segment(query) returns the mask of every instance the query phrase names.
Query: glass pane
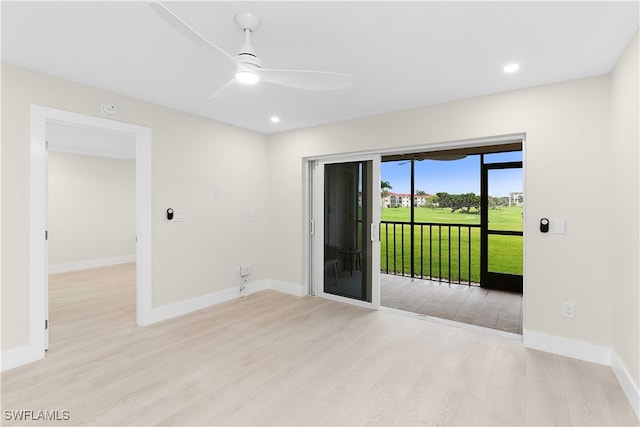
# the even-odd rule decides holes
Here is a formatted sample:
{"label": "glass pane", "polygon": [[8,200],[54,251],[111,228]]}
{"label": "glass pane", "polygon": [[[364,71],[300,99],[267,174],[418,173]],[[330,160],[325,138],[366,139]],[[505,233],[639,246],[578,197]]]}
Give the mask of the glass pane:
{"label": "glass pane", "polygon": [[469,155],[461,158],[455,157],[449,158],[429,159],[415,162],[415,182],[416,198],[415,221],[419,223],[450,224],[480,224],[480,155]]}
{"label": "glass pane", "polygon": [[372,185],[370,176],[371,162],[350,162],[325,165],[324,216],[324,292],[364,301],[371,302],[371,282],[368,270],[371,255],[370,222],[371,201],[369,195]]}
{"label": "glass pane", "polygon": [[508,162],[521,161],[523,160],[522,155],[522,151],[513,151],[509,152],[490,153],[484,155],[484,164],[497,163]]}
{"label": "glass pane", "polygon": [[522,177],[522,168],[511,168],[509,169],[494,169],[488,171],[488,189],[489,195],[488,218],[489,222],[488,226],[489,230],[498,230],[523,231],[523,209],[524,199]]}
{"label": "glass pane", "polygon": [[401,161],[389,161],[381,163],[380,171],[381,179],[381,204],[382,208],[381,217],[382,221],[406,222],[410,222],[410,197],[411,173],[411,165],[409,160],[403,160]]}
{"label": "glass pane", "polygon": [[488,235],[488,272],[523,275],[523,236]]}

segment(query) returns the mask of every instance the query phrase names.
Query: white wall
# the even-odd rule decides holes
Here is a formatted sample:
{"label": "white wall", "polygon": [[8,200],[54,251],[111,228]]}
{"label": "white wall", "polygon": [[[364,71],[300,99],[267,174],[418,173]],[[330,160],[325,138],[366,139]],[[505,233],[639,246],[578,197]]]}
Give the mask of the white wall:
{"label": "white wall", "polygon": [[635,383],[636,391],[640,381],[640,233],[639,227],[640,209],[640,178],[639,169],[640,149],[640,128],[639,41],[636,35],[612,73],[612,125],[613,135],[612,146],[614,155],[612,167],[614,180],[612,186],[614,203],[609,213],[616,219],[612,222],[612,234],[615,251],[612,280],[609,281],[613,295],[613,349]]}
{"label": "white wall", "polygon": [[[433,144],[449,141],[525,132],[525,192],[527,200],[525,274],[525,328],[541,334],[563,337],[609,348],[612,344],[612,312],[611,271],[613,264],[611,230],[609,226],[593,227],[610,214],[607,204],[594,202],[594,195],[606,194],[611,187],[609,76],[602,76],[580,80],[499,94],[273,135],[269,139],[269,190],[273,208],[269,218],[271,241],[278,243],[269,260],[272,279],[295,283],[303,283],[303,157],[317,155]],[[537,230],[540,217],[566,219],[566,235],[542,234]],[[561,316],[562,302],[573,302],[576,306],[576,318],[572,321]]]}
{"label": "white wall", "polygon": [[[154,308],[160,307],[228,289],[239,285],[234,266],[240,263],[251,263],[254,269],[249,281],[267,279],[266,255],[271,249],[266,245],[267,213],[267,144],[265,136],[112,93],[12,66],[2,64],[2,206],[11,208],[2,212],[2,352],[28,345],[29,334],[28,287],[29,279],[30,109],[33,104],[100,117],[100,104],[109,101],[119,106],[118,120],[152,128],[152,230],[153,236],[152,295]],[[166,221],[165,212],[168,207],[185,210],[186,220],[180,223]],[[213,186],[218,187],[220,197],[212,197]]]}
{"label": "white wall", "polygon": [[88,261],[107,260],[113,258],[135,258],[136,250],[135,238],[136,234],[135,200],[136,184],[135,175],[136,159],[121,159],[64,153],[49,151],[49,171],[48,175],[49,195],[48,228],[49,232],[48,253],[50,270],[55,271],[69,264],[82,264]]}

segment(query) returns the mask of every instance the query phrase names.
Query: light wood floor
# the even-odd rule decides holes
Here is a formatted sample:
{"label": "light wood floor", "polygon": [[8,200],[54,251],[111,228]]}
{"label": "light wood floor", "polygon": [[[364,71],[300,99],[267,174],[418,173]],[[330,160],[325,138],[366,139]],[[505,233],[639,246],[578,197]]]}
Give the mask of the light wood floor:
{"label": "light wood floor", "polygon": [[387,307],[490,328],[522,335],[522,295],[514,293],[487,289],[476,286],[458,285],[394,275],[381,274],[381,305]]}
{"label": "light wood floor", "polygon": [[51,281],[51,348],[45,360],[2,373],[2,410],[69,410],[70,420],[48,423],[56,425],[506,425],[635,425],[639,424],[610,368],[527,349],[517,340],[310,297],[299,298],[269,290],[145,328],[134,326],[134,265],[55,275]]}

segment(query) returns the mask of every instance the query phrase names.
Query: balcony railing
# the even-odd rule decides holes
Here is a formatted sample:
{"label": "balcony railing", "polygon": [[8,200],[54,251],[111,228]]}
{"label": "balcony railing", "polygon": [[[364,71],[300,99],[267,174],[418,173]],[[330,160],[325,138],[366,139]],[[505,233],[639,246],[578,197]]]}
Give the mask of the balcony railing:
{"label": "balcony railing", "polygon": [[[381,272],[388,274],[401,275],[450,283],[477,285],[480,281],[480,224],[462,224],[414,222],[412,228],[412,223],[391,221],[381,221],[380,232]],[[411,242],[412,230],[413,232],[413,246]]]}

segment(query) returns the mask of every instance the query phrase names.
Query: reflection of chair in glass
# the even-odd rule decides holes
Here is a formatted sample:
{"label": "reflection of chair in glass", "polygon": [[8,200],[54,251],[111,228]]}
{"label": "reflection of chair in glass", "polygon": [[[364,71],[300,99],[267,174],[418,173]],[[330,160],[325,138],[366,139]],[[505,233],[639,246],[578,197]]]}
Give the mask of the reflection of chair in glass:
{"label": "reflection of chair in glass", "polygon": [[357,249],[353,250],[354,249],[340,249],[338,254],[343,254],[349,261],[349,267],[351,276],[353,276],[354,270],[361,271],[361,257],[362,251]]}
{"label": "reflection of chair in glass", "polygon": [[335,279],[336,284],[338,284],[338,260],[339,252],[336,246],[329,245],[325,245],[324,263],[325,269],[325,273],[332,268]]}

